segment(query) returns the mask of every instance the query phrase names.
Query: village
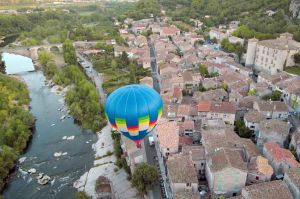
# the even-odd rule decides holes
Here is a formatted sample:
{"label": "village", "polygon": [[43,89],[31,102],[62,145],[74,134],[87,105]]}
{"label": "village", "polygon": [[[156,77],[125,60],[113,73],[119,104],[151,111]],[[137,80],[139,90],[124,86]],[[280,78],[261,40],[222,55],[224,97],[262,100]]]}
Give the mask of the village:
{"label": "village", "polygon": [[[160,191],[163,198],[247,198],[300,198],[300,165],[298,161],[300,156],[299,102],[300,98],[300,77],[283,71],[284,67],[295,66],[292,55],[300,51],[300,44],[293,40],[293,35],[286,33],[282,34],[277,39],[261,41],[254,39],[249,39],[247,52],[241,59],[244,65],[240,64],[236,55],[222,51],[219,44],[225,37],[231,43],[239,43],[243,45],[246,41],[231,34],[239,25],[239,21],[232,21],[228,27],[211,28],[208,41],[194,31],[184,32],[175,26],[168,24],[167,16],[156,20],[152,18],[135,21],[127,18],[123,24],[116,22],[120,27],[120,34],[127,41],[128,46],[119,46],[114,43],[114,56],[118,57],[127,52],[128,59],[135,59],[141,67],[150,69],[153,77],[144,77],[139,83],[155,88],[160,94],[164,103],[163,115],[154,131],[145,139],[142,148],[138,148],[125,137],[121,138],[122,148],[132,172],[138,164],[145,162],[158,167],[160,179]],[[199,21],[195,21],[195,30],[203,24]]]}

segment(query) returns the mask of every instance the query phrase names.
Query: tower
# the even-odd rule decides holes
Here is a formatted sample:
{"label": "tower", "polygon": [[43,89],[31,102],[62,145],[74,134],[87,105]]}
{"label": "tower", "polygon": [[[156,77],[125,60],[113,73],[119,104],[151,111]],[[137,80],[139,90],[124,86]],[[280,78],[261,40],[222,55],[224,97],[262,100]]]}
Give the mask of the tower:
{"label": "tower", "polygon": [[248,66],[253,66],[255,62],[256,49],[257,45],[257,44],[259,40],[255,38],[251,39],[249,39],[248,42],[248,46],[247,50],[246,59],[245,65]]}

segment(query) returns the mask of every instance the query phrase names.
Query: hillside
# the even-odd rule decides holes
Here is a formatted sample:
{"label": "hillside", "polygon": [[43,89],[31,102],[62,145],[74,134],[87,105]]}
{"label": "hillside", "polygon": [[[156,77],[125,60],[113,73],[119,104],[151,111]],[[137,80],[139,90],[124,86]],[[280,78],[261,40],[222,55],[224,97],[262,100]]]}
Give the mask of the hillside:
{"label": "hillside", "polygon": [[[256,31],[264,33],[270,33],[276,35],[287,31],[292,33],[296,39],[300,41],[300,20],[292,17],[293,16],[289,9],[291,4],[291,0],[191,0],[193,1],[185,0],[160,0],[160,3],[167,12],[172,18],[174,20],[184,21],[186,23],[191,23],[189,18],[199,19],[204,22],[205,25],[209,27],[216,26],[220,24],[227,24],[231,21],[238,20]],[[267,11],[274,11],[273,16],[268,16]],[[293,2],[298,2],[297,0],[293,0]]]}

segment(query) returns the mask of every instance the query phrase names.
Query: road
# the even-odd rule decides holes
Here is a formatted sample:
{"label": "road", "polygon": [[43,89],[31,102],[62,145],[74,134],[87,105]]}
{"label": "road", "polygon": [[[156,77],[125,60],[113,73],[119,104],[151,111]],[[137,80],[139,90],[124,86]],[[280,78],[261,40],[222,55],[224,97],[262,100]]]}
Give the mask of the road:
{"label": "road", "polygon": [[76,52],[76,54],[79,59],[79,63],[82,67],[86,74],[92,81],[95,85],[98,92],[100,94],[101,102],[104,103],[106,98],[106,94],[103,89],[102,86],[103,79],[102,81],[102,75],[97,72],[93,67],[92,63],[86,58],[83,56],[78,52]]}
{"label": "road", "polygon": [[150,49],[151,66],[151,72],[153,80],[153,86],[155,90],[159,93],[160,93],[161,83],[160,77],[158,72],[158,68],[156,58],[156,54],[154,44],[149,38],[148,40],[148,45]]}
{"label": "road", "polygon": [[[157,169],[157,161],[153,158],[157,155],[156,148],[154,146],[150,146],[149,142],[148,137],[152,135],[148,135],[148,136],[144,138],[144,146],[147,159],[147,163],[150,165],[155,166]],[[150,198],[157,199],[162,199],[162,197],[161,190],[159,185],[156,185],[152,190],[152,192],[150,192]]]}

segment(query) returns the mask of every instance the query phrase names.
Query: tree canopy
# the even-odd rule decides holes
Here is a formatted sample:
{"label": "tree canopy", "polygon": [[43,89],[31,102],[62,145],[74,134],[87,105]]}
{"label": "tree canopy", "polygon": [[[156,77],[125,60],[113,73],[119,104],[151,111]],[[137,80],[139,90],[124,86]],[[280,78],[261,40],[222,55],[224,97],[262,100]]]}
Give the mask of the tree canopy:
{"label": "tree canopy", "polygon": [[4,75],[0,73],[0,124],[1,122],[0,131],[0,190],[4,184],[4,179],[8,174],[10,170],[14,167],[14,162],[20,153],[24,150],[31,135],[34,124],[34,119],[26,107],[29,105],[29,94],[26,85],[18,80]]}
{"label": "tree canopy", "polygon": [[132,177],[132,185],[137,189],[140,194],[146,194],[152,187],[158,183],[158,174],[156,168],[152,166],[143,163],[139,165],[138,165],[135,170]]}

